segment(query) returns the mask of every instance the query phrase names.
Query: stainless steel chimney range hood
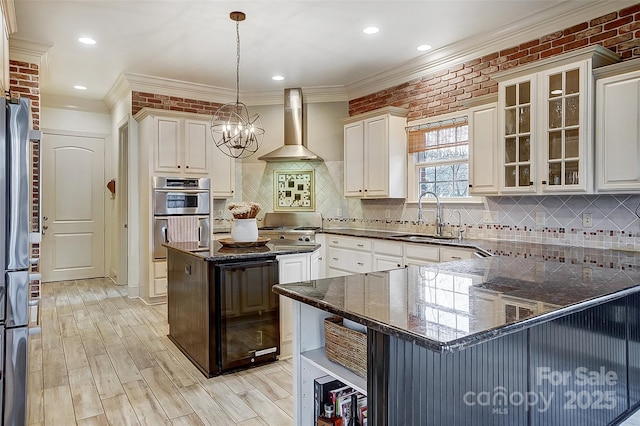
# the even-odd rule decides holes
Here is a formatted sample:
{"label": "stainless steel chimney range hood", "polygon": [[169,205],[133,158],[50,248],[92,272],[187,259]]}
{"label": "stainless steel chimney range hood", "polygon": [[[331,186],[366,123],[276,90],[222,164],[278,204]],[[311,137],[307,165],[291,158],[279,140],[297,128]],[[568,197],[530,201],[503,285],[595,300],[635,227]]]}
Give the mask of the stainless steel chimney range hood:
{"label": "stainless steel chimney range hood", "polygon": [[258,159],[270,162],[299,161],[323,161],[323,159],[308,149],[305,145],[303,138],[303,97],[301,88],[289,88],[284,90],[284,145],[266,154],[259,157]]}

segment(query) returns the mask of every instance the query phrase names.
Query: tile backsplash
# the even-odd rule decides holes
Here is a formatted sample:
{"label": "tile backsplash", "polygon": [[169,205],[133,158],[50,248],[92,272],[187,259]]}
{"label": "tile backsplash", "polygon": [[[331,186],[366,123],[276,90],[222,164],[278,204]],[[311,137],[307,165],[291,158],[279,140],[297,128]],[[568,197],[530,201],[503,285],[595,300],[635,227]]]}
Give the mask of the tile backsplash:
{"label": "tile backsplash", "polygon": [[[485,198],[483,204],[449,203],[443,205],[443,219],[448,225],[446,231],[457,230],[458,216],[454,211],[459,211],[466,238],[477,239],[494,239],[586,247],[640,250],[640,220],[636,214],[640,203],[640,195],[620,194],[616,195],[506,196]],[[365,228],[394,231],[431,232],[435,216],[435,204],[425,202],[423,206],[426,225],[417,223],[418,209],[415,203],[406,203],[401,199],[363,200],[343,198],[343,161],[327,161],[319,163],[297,162],[243,163],[236,172],[236,187],[241,189],[239,199],[260,202],[264,212],[273,212],[274,198],[274,170],[315,170],[316,192],[316,209],[325,219],[325,227]],[[214,200],[214,211],[216,218],[227,221],[230,217],[225,207],[230,200]],[[592,214],[592,227],[583,227],[583,213]],[[223,209],[222,219],[216,214]]]}
{"label": "tile backsplash", "polygon": [[[486,197],[483,204],[444,204],[443,209],[443,221],[457,229],[458,218],[454,211],[459,211],[466,238],[494,239],[599,248],[612,248],[630,250],[640,250],[640,219],[635,215],[640,203],[640,195],[602,195]],[[405,204],[403,200],[362,200],[360,214],[342,220],[328,219],[327,227],[358,227],[396,231],[431,232],[433,227],[417,224],[418,209],[416,204]],[[435,205],[423,203],[425,221],[432,224],[435,219]],[[584,227],[582,216],[585,212],[592,215],[592,227]]]}

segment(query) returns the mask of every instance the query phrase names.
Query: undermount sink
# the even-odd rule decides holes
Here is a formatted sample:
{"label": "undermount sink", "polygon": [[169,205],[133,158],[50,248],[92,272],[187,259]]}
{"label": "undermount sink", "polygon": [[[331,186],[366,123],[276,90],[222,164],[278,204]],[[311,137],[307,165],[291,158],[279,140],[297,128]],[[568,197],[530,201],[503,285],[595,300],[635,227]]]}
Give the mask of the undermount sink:
{"label": "undermount sink", "polygon": [[456,238],[453,236],[440,236],[436,235],[414,234],[399,234],[397,235],[392,235],[389,237],[394,238],[403,239],[413,241],[427,241],[436,239],[439,240],[451,240]]}

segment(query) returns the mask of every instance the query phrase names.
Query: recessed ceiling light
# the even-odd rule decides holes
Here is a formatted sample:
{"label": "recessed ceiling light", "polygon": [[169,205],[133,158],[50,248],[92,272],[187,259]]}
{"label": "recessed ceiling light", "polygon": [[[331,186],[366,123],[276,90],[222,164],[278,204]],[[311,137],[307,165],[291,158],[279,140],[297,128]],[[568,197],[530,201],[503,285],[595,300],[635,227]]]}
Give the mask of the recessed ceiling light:
{"label": "recessed ceiling light", "polygon": [[371,26],[372,27],[367,27],[363,29],[363,33],[371,35],[379,32],[379,28]]}
{"label": "recessed ceiling light", "polygon": [[284,77],[280,75],[276,75],[272,77],[272,80],[276,81],[280,81],[284,80]]}
{"label": "recessed ceiling light", "polygon": [[422,44],[424,45],[419,45],[417,48],[418,51],[427,51],[431,49],[432,47],[433,46],[426,44]]}
{"label": "recessed ceiling light", "polygon": [[87,87],[80,85],[76,85],[75,84],[74,89],[79,90],[87,90]]}
{"label": "recessed ceiling light", "polygon": [[81,43],[89,45],[93,45],[96,44],[96,40],[93,39],[88,37],[81,37],[77,40]]}

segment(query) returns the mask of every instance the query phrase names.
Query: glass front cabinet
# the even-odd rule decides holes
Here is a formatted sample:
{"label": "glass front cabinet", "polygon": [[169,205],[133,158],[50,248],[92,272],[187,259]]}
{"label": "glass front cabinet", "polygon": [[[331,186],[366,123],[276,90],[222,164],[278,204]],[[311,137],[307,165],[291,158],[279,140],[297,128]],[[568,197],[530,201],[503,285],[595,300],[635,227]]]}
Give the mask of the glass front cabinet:
{"label": "glass front cabinet", "polygon": [[560,60],[546,60],[540,66],[530,67],[528,71],[517,68],[500,73],[495,79],[499,81],[498,109],[500,153],[500,192],[504,194],[527,194],[592,193],[594,178],[594,151],[593,132],[594,88],[593,67],[615,62],[616,57],[597,48],[579,50],[568,59],[564,54]]}

